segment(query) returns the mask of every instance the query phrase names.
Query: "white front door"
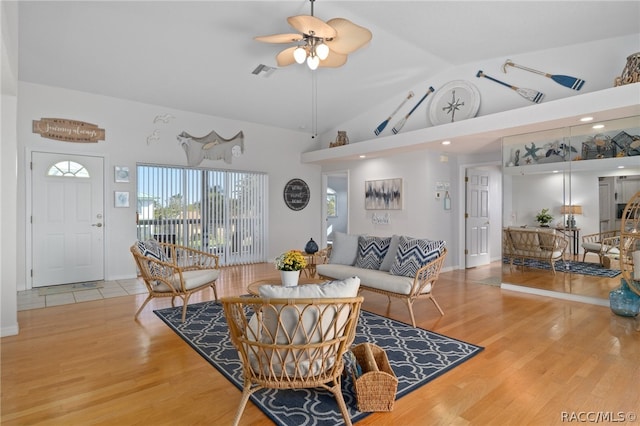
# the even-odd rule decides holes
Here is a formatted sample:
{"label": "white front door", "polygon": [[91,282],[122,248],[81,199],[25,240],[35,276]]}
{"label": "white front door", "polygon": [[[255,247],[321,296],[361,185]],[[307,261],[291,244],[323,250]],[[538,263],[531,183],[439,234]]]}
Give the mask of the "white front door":
{"label": "white front door", "polygon": [[103,167],[103,158],[98,157],[32,152],[32,212],[31,216],[32,236],[32,287],[38,287],[59,284],[103,280],[104,274]]}
{"label": "white front door", "polygon": [[466,236],[465,267],[470,268],[488,264],[490,261],[489,244],[490,231],[489,210],[489,172],[479,169],[468,169],[466,179]]}

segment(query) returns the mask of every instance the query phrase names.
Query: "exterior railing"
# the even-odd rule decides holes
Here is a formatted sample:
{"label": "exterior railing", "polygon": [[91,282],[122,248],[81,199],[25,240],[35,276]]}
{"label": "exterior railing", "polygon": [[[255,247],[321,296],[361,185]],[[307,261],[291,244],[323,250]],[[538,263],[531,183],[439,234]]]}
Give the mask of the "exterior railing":
{"label": "exterior railing", "polygon": [[220,256],[220,264],[227,265],[253,263],[266,261],[266,259],[257,258],[253,253],[262,251],[254,249],[256,244],[259,244],[254,237],[246,232],[241,235],[235,230],[240,228],[236,224],[243,219],[232,219],[225,224],[213,223],[205,224],[200,218],[182,219],[139,219],[137,226],[137,234],[139,240],[155,239],[159,241],[182,245],[215,254]]}

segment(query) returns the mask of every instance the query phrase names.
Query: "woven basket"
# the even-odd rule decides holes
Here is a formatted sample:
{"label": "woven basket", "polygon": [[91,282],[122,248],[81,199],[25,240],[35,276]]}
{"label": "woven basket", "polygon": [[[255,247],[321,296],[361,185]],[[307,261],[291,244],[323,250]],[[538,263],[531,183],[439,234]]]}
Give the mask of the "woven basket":
{"label": "woven basket", "polygon": [[627,63],[620,77],[615,78],[614,83],[615,87],[628,84],[640,82],[640,52],[627,56]]}
{"label": "woven basket", "polygon": [[398,381],[388,361],[386,354],[383,349],[375,345],[367,343],[363,343],[352,348],[354,354],[357,362],[362,370],[362,374],[358,377],[354,374],[354,382],[356,393],[358,406],[358,410],[362,412],[387,411],[392,411],[396,395]]}

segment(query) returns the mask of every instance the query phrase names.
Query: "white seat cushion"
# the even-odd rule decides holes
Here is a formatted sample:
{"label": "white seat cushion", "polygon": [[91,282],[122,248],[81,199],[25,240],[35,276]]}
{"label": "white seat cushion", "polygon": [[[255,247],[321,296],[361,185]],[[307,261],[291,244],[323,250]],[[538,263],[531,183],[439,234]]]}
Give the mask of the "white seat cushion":
{"label": "white seat cushion", "polygon": [[614,246],[603,245],[600,243],[596,243],[586,242],[582,244],[582,247],[587,250],[592,251],[600,252],[601,250],[605,253],[610,254],[618,254],[620,253],[618,248]]}
{"label": "white seat cushion", "polygon": [[[220,271],[216,269],[203,269],[201,270],[196,270],[186,271],[182,273],[183,278],[185,282],[185,287],[188,291],[199,287],[216,280],[218,278]],[[158,285],[155,286],[154,291],[161,292],[171,292],[171,288],[159,280]],[[178,287],[180,282],[179,276],[176,273],[171,281],[171,283],[175,282]],[[176,289],[180,291],[180,288]]]}
{"label": "white seat cushion", "polygon": [[[379,270],[372,270],[354,267],[355,266],[340,265],[324,264],[322,265],[317,265],[317,272],[322,276],[330,277],[336,279],[357,275],[364,286],[406,295],[410,294],[412,288],[414,277],[408,277],[400,275],[392,275],[388,272]],[[424,288],[423,293],[428,293],[432,289],[430,284]]]}
{"label": "white seat cushion", "polygon": [[358,295],[358,291],[360,284],[360,279],[352,275],[333,281],[329,281],[322,284],[309,284],[287,287],[280,285],[263,285],[259,287],[259,296],[262,298],[282,298],[286,299],[295,298],[340,298],[355,297]]}

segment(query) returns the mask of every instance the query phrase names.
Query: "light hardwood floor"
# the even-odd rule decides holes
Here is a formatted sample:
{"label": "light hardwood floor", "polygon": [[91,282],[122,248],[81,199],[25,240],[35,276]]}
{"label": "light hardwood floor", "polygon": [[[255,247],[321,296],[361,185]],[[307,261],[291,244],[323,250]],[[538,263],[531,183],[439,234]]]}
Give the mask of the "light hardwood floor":
{"label": "light hardwood floor", "polygon": [[[609,308],[513,292],[478,283],[501,274],[502,264],[443,273],[433,293],[446,313],[442,318],[429,301],[418,302],[414,308],[419,327],[486,347],[482,353],[397,401],[391,413],[374,413],[357,424],[361,425],[529,425],[565,424],[573,416],[601,415],[614,416],[640,415],[640,320],[613,315]],[[155,300],[135,322],[132,317],[145,295],[135,295],[18,312],[20,334],[1,339],[1,425],[226,425],[231,423],[242,393],[155,316],[153,309],[169,306],[169,300]],[[224,268],[218,286],[220,296],[244,294],[248,282],[277,275],[271,264]],[[363,308],[408,323],[409,319],[405,304],[394,299],[388,307],[386,298],[366,291]],[[240,423],[244,425],[267,425],[273,423],[258,409],[249,402]],[[195,298],[193,302],[213,298],[212,291]],[[638,420],[615,424],[640,424]]]}
{"label": "light hardwood floor", "polygon": [[[528,267],[514,266],[512,270],[508,265],[503,265],[502,278],[502,282],[549,291],[565,293],[580,296],[603,299],[608,302],[609,295],[610,291],[620,286],[620,276],[613,278],[590,276],[573,273],[566,273],[561,269],[556,271],[556,275],[550,272]],[[598,257],[594,254],[587,254],[585,261],[591,263],[598,266]],[[619,270],[619,265],[617,261],[612,262],[612,268]],[[569,257],[565,262],[569,263],[572,261]]]}

